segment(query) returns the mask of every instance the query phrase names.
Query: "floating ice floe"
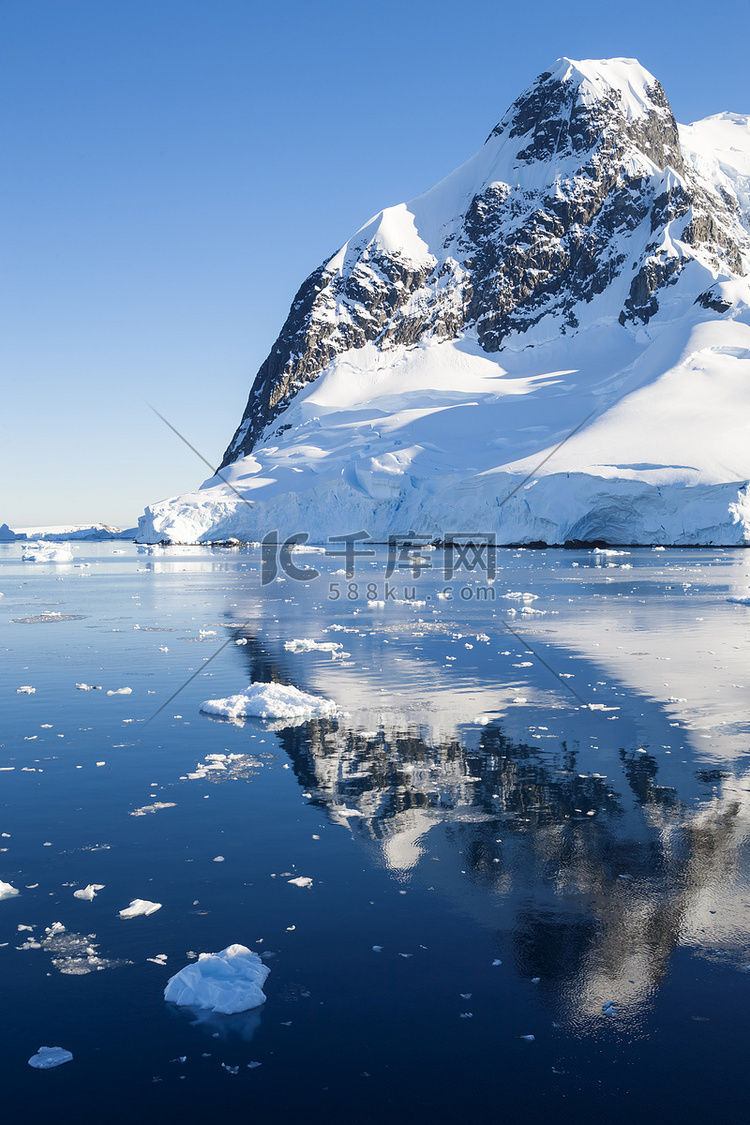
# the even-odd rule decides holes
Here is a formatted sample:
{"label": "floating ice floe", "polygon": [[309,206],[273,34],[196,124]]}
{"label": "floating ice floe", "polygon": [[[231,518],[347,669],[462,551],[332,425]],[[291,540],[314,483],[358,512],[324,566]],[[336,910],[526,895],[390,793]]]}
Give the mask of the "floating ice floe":
{"label": "floating ice floe", "polygon": [[130,919],[139,916],[147,916],[152,914],[161,909],[162,904],[146,900],[136,899],[131,901],[129,906],[119,911],[119,916],[124,919]]}
{"label": "floating ice floe", "polygon": [[128,687],[123,687],[123,688],[112,690],[108,690],[107,693],[108,696],[119,695],[126,695],[132,693],[132,688]]}
{"label": "floating ice floe", "polygon": [[16,689],[17,694],[33,694],[37,691],[33,686],[25,685]]}
{"label": "floating ice floe", "polygon": [[306,693],[294,687],[273,683],[256,683],[250,685],[245,692],[222,699],[204,701],[199,708],[202,712],[236,721],[251,717],[267,719],[303,719],[314,716],[337,714],[338,708],[333,701]]}
{"label": "floating ice floe", "polygon": [[10,884],[0,880],[0,902],[1,900],[13,897],[19,894],[19,891]]}
{"label": "floating ice floe", "polygon": [[308,888],[313,886],[313,880],[309,877],[300,876],[288,879],[288,883],[300,887]]}
{"label": "floating ice floe", "polygon": [[92,901],[96,896],[98,891],[104,889],[105,885],[91,884],[83,888],[79,888],[72,893],[74,897],[80,900]]}
{"label": "floating ice floe", "polygon": [[213,782],[226,780],[245,779],[255,776],[258,770],[263,767],[263,762],[255,756],[237,753],[213,753],[206,755],[205,761],[197,763],[195,771],[185,775],[185,779],[198,780],[206,779]]}
{"label": "floating ice floe", "polygon": [[101,690],[101,686],[89,685],[85,683],[76,683],[76,689],[83,691]]}
{"label": "floating ice floe", "polygon": [[241,944],[233,944],[218,953],[201,953],[197,961],[188,965],[168,980],[164,993],[165,999],[178,1005],[210,1010],[217,1013],[230,1015],[258,1007],[267,1001],[262,987],[270,972],[259,956]]}
{"label": "floating ice floe", "polygon": [[66,545],[56,545],[36,543],[23,550],[22,561],[35,561],[49,563],[66,563],[73,560],[73,553],[70,547]]}
{"label": "floating ice floe", "polygon": [[147,805],[136,809],[130,812],[129,815],[139,817],[154,813],[163,809],[176,807],[176,802],[161,802],[157,801],[150,805]]}
{"label": "floating ice floe", "polygon": [[58,1066],[73,1060],[73,1056],[71,1052],[60,1047],[52,1047],[42,1046],[35,1055],[28,1060],[28,1065],[38,1069],[51,1069]]}
{"label": "floating ice floe", "polygon": [[51,961],[54,968],[64,975],[84,975],[94,971],[100,971],[130,964],[129,960],[105,958],[101,956],[93,934],[86,935],[68,931],[62,923],[55,922],[45,930],[38,941],[31,938],[18,948],[23,950],[40,948],[51,954]]}
{"label": "floating ice floe", "polygon": [[315,651],[329,652],[334,659],[343,651],[343,644],[335,642],[317,642],[311,639],[302,638],[285,642],[285,650],[295,653],[299,653]]}

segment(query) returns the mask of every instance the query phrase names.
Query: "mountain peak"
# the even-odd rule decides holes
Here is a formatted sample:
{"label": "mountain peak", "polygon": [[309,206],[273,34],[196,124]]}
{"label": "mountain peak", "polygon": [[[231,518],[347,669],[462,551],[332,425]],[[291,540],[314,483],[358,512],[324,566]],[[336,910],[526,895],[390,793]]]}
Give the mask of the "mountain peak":
{"label": "mountain peak", "polygon": [[621,157],[629,143],[661,171],[669,165],[679,172],[683,167],[676,121],[660,83],[637,60],[621,58],[608,60],[575,60],[560,58],[551,69],[542,73],[516,100],[488,138],[523,139],[516,158],[520,164],[580,157],[596,150],[603,150],[616,159]]}
{"label": "mountain peak", "polygon": [[623,58],[592,60],[577,60],[561,57],[549,72],[551,82],[571,83],[580,89],[581,97],[589,101],[599,100],[614,91],[631,117],[647,112],[654,88],[661,88],[655,77],[635,59]]}
{"label": "mountain peak", "polygon": [[300,391],[333,364],[371,344],[380,352],[433,340],[472,336],[485,354],[536,347],[607,321],[636,332],[675,302],[671,292],[688,264],[696,288],[688,299],[716,312],[726,308],[714,285],[744,275],[743,258],[750,250],[744,215],[745,179],[726,174],[726,161],[706,179],[682,150],[679,129],[660,83],[634,59],[582,60],[561,59],[523,91],[476,155],[421,196],[377,214],[302,284],[277,341],[255,380],[242,421],[224,456],[224,466],[251,452],[264,435],[279,438],[286,430],[269,428]]}
{"label": "mountain peak", "polygon": [[[434,534],[463,517],[472,528],[497,528],[503,542],[609,539],[618,542],[750,542],[750,501],[742,481],[750,478],[749,431],[737,420],[750,415],[750,213],[750,132],[746,118],[729,114],[679,130],[657,79],[632,59],[570,61],[565,57],[538,77],[517,99],[480,151],[425,194],[376,215],[303,283],[273,349],[255,378],[245,412],[218,475],[196,496],[166,503],[147,515],[148,534],[157,538],[260,538],[270,526],[292,535],[307,517],[321,535],[362,527],[382,538],[405,526]],[[528,483],[541,465],[548,480]]]}

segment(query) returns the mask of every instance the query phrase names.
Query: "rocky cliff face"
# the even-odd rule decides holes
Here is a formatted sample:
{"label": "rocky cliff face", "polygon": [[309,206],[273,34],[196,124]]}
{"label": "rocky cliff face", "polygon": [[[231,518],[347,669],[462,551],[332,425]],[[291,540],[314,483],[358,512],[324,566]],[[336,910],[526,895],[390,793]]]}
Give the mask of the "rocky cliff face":
{"label": "rocky cliff face", "polygon": [[303,283],[277,340],[255,379],[244,416],[223,458],[223,467],[250,453],[262,437],[279,437],[287,427],[273,425],[297,394],[339,356],[373,343],[380,351],[470,335],[487,355],[579,332],[582,313],[599,300],[602,315],[618,324],[612,331],[633,332],[653,319],[690,262],[704,267],[706,288],[697,296],[702,307],[721,313],[731,307],[713,283],[743,276],[750,251],[749,221],[740,192],[701,176],[682,152],[678,127],[661,85],[633,60],[577,63],[564,59],[542,75],[517,99],[474,157],[430,191],[408,204],[383,211]]}

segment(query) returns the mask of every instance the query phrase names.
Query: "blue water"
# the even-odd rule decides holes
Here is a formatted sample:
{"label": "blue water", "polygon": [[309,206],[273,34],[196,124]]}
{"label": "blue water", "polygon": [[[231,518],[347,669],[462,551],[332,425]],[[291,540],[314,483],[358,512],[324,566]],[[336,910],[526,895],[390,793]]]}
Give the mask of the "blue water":
{"label": "blue water", "polygon": [[[2,1104],[6,1117],[63,1122],[188,1121],[429,1122],[462,1119],[571,1122],[596,1113],[615,1121],[747,1120],[747,1014],[750,995],[748,836],[750,801],[750,608],[727,599],[747,594],[750,566],[744,551],[638,551],[608,557],[584,551],[500,551],[494,583],[480,570],[444,577],[437,551],[428,570],[396,572],[398,600],[385,599],[385,557],[358,561],[352,587],[339,559],[301,555],[321,576],[308,584],[283,577],[262,588],[258,552],[201,548],[140,553],[130,544],[77,544],[72,565],[22,562],[18,546],[0,547],[1,630],[0,878],[21,892],[0,902]],[[242,1016],[204,1019],[163,1002],[165,982],[198,952],[219,950],[236,941],[256,950],[271,967],[264,1008]],[[343,714],[294,724],[216,721],[199,712],[202,700],[232,695],[254,681],[276,680],[337,701]],[[74,1062],[45,1073],[26,1065],[41,1044],[72,1050]],[[347,657],[285,649],[294,637],[343,643]],[[136,897],[162,903],[160,911],[125,922],[118,912]],[[91,903],[72,894],[90,883],[104,886]],[[299,875],[313,879],[311,889],[289,884]]]}

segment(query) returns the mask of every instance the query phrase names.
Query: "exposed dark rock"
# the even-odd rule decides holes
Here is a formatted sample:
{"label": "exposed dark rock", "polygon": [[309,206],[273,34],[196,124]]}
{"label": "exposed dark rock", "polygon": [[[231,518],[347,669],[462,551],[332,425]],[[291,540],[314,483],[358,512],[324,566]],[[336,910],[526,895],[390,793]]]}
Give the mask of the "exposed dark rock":
{"label": "exposed dark rock", "polygon": [[647,323],[658,311],[657,291],[669,284],[675,284],[685,261],[676,255],[659,258],[649,258],[643,265],[632,281],[629,295],[619,317],[620,324],[624,325],[629,321]]}
{"label": "exposed dark rock", "polygon": [[695,303],[700,305],[706,309],[710,309],[719,313],[723,313],[727,311],[732,307],[730,302],[726,301],[719,293],[710,289],[700,294],[696,299]]}

